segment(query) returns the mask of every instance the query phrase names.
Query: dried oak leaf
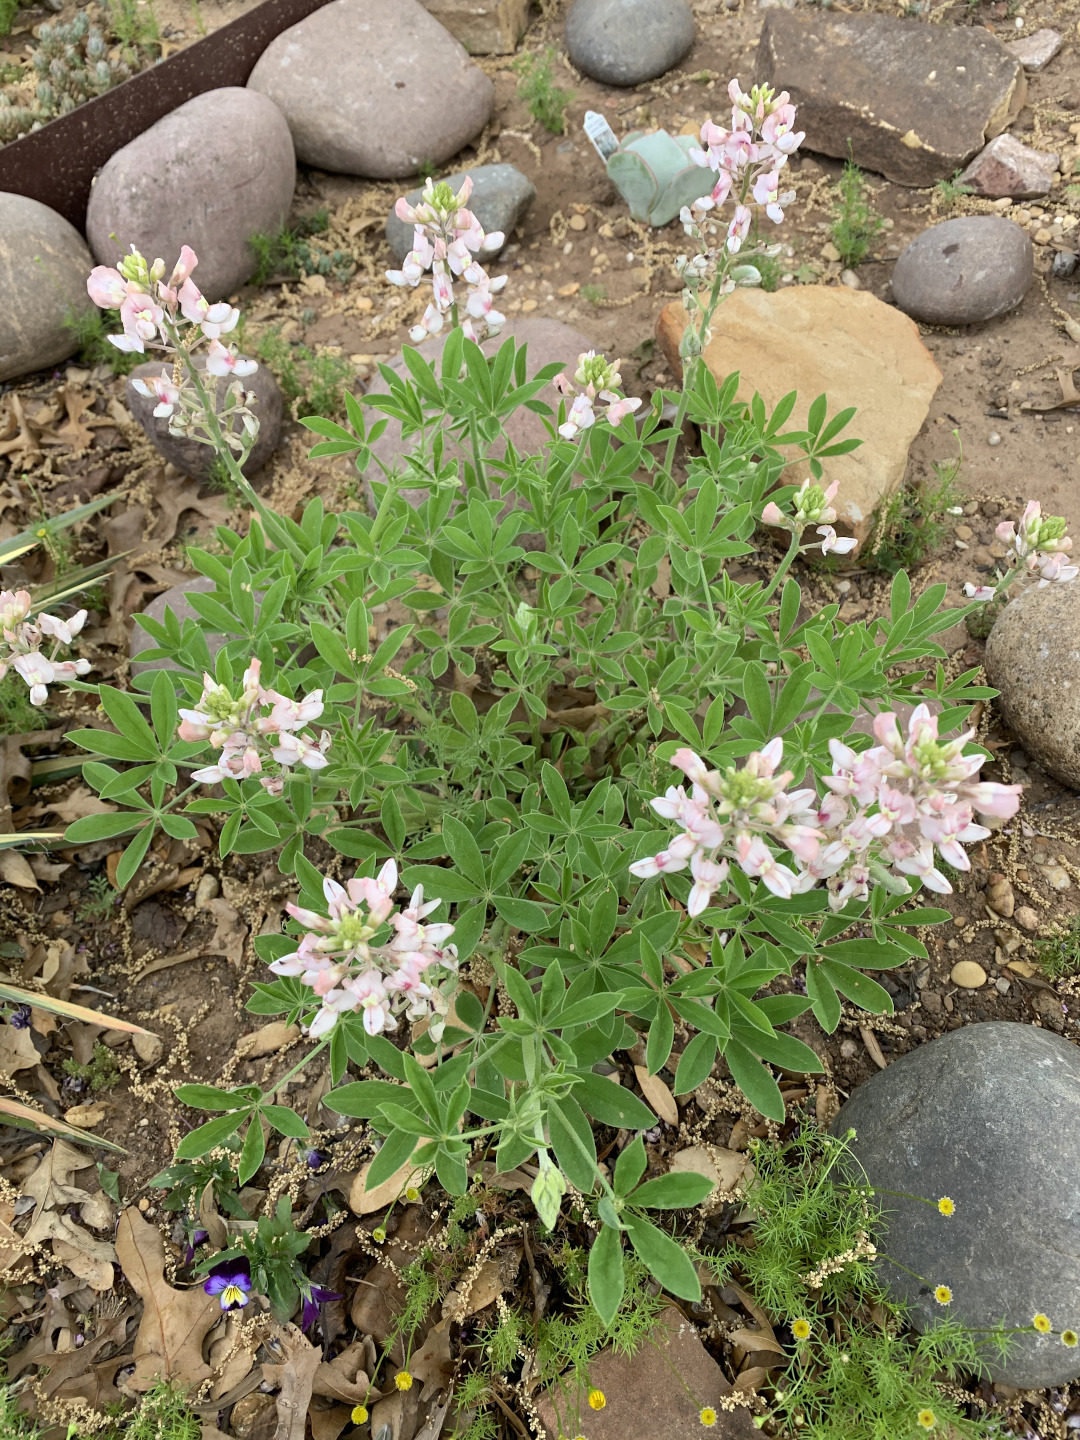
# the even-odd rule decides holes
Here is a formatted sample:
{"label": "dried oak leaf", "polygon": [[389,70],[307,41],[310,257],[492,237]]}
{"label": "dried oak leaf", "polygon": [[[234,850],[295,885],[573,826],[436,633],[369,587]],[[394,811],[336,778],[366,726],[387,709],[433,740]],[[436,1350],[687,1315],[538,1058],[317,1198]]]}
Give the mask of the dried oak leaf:
{"label": "dried oak leaf", "polygon": [[165,1277],[165,1250],[163,1236],[132,1207],[121,1214],[116,1239],[116,1253],[127,1278],[145,1305],[133,1352],[136,1368],[128,1383],[132,1390],[146,1391],[160,1378],[174,1379],[187,1386],[199,1385],[213,1373],[202,1357],[203,1340],[221,1315],[218,1304],[200,1288],[183,1291],[171,1287]]}
{"label": "dried oak leaf", "polygon": [[263,1370],[266,1380],[280,1387],[276,1402],[278,1419],[274,1440],[304,1440],[308,1410],[310,1404],[315,1376],[322,1363],[321,1350],[310,1343],[299,1328],[291,1323],[279,1328],[277,1339],[285,1358],[283,1363],[276,1365],[264,1364]]}

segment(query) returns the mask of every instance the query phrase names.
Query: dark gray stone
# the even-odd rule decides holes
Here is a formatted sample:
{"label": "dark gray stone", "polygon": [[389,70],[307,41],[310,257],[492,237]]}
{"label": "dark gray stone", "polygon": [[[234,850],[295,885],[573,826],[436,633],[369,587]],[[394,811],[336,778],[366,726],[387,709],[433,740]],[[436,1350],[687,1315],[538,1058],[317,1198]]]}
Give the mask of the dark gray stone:
{"label": "dark gray stone", "polygon": [[931,324],[947,326],[978,323],[1006,313],[1021,303],[1035,273],[1031,239],[1016,223],[1002,216],[958,217],[926,230],[900,254],[892,275],[892,295],[898,307],[913,318]]}
{"label": "dark gray stone", "polygon": [[199,258],[192,280],[211,302],[225,298],[247,280],[255,268],[255,256],[248,242],[253,233],[277,233],[289,215],[295,181],[295,158],[288,126],[278,109],[262,95],[241,87],[226,87],[205,92],[187,101],[111,156],[92,187],[87,214],[86,233],[99,264],[113,265],[133,242],[149,261],[161,256],[169,272],[186,242]]}
{"label": "dark gray stone", "polygon": [[[155,399],[141,395],[133,386],[133,380],[157,376],[168,367],[159,360],[138,366],[129,375],[126,388],[126,402],[133,415],[163,458],[188,475],[198,479],[210,479],[214,469],[215,453],[212,447],[194,440],[170,435],[168,418],[154,418]],[[284,405],[282,393],[273,375],[263,363],[241,383],[257,397],[253,412],[259,422],[259,434],[243,468],[245,475],[249,477],[262,467],[274,452],[280,438]],[[217,380],[217,404],[222,405],[231,381],[223,377]],[[196,360],[197,369],[204,370],[206,357],[199,355]]]}
{"label": "dark gray stone", "polygon": [[272,99],[286,116],[300,161],[326,170],[381,179],[417,175],[425,165],[441,165],[482,132],[492,112],[495,91],[491,79],[473,63],[460,43],[416,0],[332,0],[274,39],[255,65],[247,85]]}
{"label": "dark gray stone", "polygon": [[939,26],[877,14],[804,13],[773,9],[766,12],[753,77],[788,92],[799,110],[798,127],[806,132],[805,148],[846,160],[849,152],[856,163],[901,184],[922,187],[952,175],[1018,114],[1027,93],[1022,64],[984,27]]}
{"label": "dark gray stone", "polygon": [[0,316],[0,381],[13,379],[68,358],[78,348],[74,332],[64,324],[69,311],[76,315],[95,309],[86,291],[86,283],[93,261],[81,236],[65,218],[38,201],[16,194],[0,193],[0,295],[4,296]]}
{"label": "dark gray stone", "polygon": [[[1050,1316],[1055,1334],[1015,1334],[1003,1363],[988,1346],[983,1355],[991,1377],[1013,1386],[1037,1388],[1064,1384],[1080,1375],[1080,1351],[1063,1346],[1058,1335],[1066,1328],[1080,1329],[1080,1050],[1066,1039],[1031,1026],[1004,1021],[965,1025],[892,1062],[855,1093],[835,1119],[832,1133],[841,1136],[854,1128],[853,1154],[876,1189],[922,1198],[879,1193],[887,1225],[879,1268],[892,1296],[907,1305],[920,1329],[946,1314],[932,1296],[935,1286],[948,1284],[954,1295],[946,1313],[972,1329],[1028,1326],[1037,1311]],[[943,1218],[935,1204],[942,1195],[952,1199],[956,1212]]]}
{"label": "dark gray stone", "polygon": [[[456,192],[467,174],[473,178],[473,190],[467,206],[477,217],[485,232],[502,231],[508,241],[536,196],[536,189],[530,180],[510,163],[476,167],[444,178]],[[412,248],[414,227],[398,219],[392,209],[386,223],[386,239],[396,257],[400,262]],[[421,199],[422,189],[417,188],[407,193],[405,199],[413,206]],[[488,251],[482,259],[486,264],[502,252]]]}
{"label": "dark gray stone", "polygon": [[566,23],[565,38],[570,59],[576,68],[600,82],[613,86],[630,87],[659,76],[680,62],[695,41],[694,15],[684,0],[575,0]]}

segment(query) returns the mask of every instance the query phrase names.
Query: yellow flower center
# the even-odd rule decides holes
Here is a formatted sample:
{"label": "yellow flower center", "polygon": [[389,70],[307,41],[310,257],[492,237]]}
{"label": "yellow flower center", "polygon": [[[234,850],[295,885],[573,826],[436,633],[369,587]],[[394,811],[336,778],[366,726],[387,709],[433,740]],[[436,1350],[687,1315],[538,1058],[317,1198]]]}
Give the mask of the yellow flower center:
{"label": "yellow flower center", "polygon": [[230,1284],[224,1290],[222,1294],[222,1298],[225,1303],[226,1307],[235,1306],[243,1306],[246,1302],[246,1294],[238,1285]]}
{"label": "yellow flower center", "polygon": [[353,1424],[359,1425],[365,1423],[368,1417],[368,1411],[366,1406],[362,1404],[358,1404],[353,1409],[350,1417]]}
{"label": "yellow flower center", "polygon": [[598,1389],[594,1389],[589,1392],[588,1399],[588,1403],[591,1409],[598,1412],[606,1407],[606,1398],[603,1392]]}
{"label": "yellow flower center", "polygon": [[413,1378],[409,1372],[403,1370],[397,1373],[394,1378],[396,1387],[399,1391],[404,1392],[410,1390],[413,1384]]}
{"label": "yellow flower center", "polygon": [[708,1427],[716,1426],[717,1421],[717,1411],[711,1407],[704,1407],[700,1413],[700,1421],[703,1426]]}

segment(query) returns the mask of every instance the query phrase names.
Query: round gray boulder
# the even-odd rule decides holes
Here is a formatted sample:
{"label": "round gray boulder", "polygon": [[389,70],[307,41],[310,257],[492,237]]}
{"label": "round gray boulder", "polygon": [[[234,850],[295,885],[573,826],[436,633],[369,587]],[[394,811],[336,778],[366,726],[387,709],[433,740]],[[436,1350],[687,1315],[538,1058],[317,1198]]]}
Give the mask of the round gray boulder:
{"label": "round gray boulder", "polygon": [[[169,418],[157,418],[152,414],[157,402],[136,390],[132,381],[160,375],[165,365],[159,360],[139,365],[129,375],[126,388],[126,402],[133,415],[163,458],[191,477],[204,480],[213,477],[216,453],[212,447],[195,440],[169,434]],[[263,466],[276,449],[280,438],[284,405],[282,393],[274,376],[263,363],[241,383],[257,397],[252,411],[260,423],[258,436],[243,468],[243,473],[249,477]],[[219,406],[223,403],[231,381],[223,377],[217,380],[217,398]],[[205,356],[198,355],[195,363],[201,372],[205,366]]]}
{"label": "round gray boulder", "polygon": [[1054,777],[1074,789],[1080,790],[1080,581],[1029,586],[1000,613],[988,638],[984,660],[988,681],[1000,691],[998,705],[1005,720],[1029,755]]}
{"label": "round gray boulder", "polygon": [[695,33],[693,14],[684,0],[576,0],[568,16],[565,33],[568,54],[575,67],[590,77],[611,86],[630,87],[663,74],[681,60],[693,44]]}
{"label": "round gray boulder", "polygon": [[[981,1351],[990,1377],[1024,1389],[1062,1385],[1080,1375],[1080,1350],[1062,1345],[1060,1332],[1080,1328],[1080,1049],[1064,1038],[1035,1027],[1006,1021],[967,1025],[926,1044],[895,1061],[856,1091],[833,1122],[834,1135],[856,1131],[852,1153],[878,1194],[887,1229],[879,1246],[881,1275],[894,1298],[907,1305],[918,1328],[927,1328],[946,1314],[973,1329],[1028,1326],[1037,1311],[1050,1316],[1054,1334],[1013,1334],[1004,1362],[989,1344]],[[933,1290],[944,1283],[954,1295],[946,1313],[934,1299]],[[949,1218],[939,1213],[936,1202],[947,1195],[956,1208]]]}
{"label": "round gray boulder", "polygon": [[897,258],[892,277],[892,293],[898,308],[919,321],[942,326],[978,323],[1004,314],[1021,303],[1034,275],[1033,244],[1022,228],[1004,216],[963,216],[930,228],[917,237]]}
{"label": "round gray boulder", "polygon": [[245,282],[255,268],[256,258],[248,242],[253,233],[277,233],[289,215],[295,182],[295,158],[288,124],[272,102],[251,89],[228,87],[204,92],[176,109],[110,157],[92,188],[87,215],[87,234],[98,263],[113,265],[132,243],[150,260],[160,256],[170,270],[185,242],[194,249],[199,262],[192,280],[210,301],[223,299]]}
{"label": "round gray boulder", "polygon": [[81,236],[66,219],[40,202],[17,194],[0,193],[0,294],[4,299],[0,312],[0,381],[10,380],[69,358],[78,347],[75,332],[64,323],[69,314],[74,317],[94,309],[85,285],[94,261]]}
{"label": "round gray boulder", "polygon": [[462,45],[416,0],[332,0],[274,39],[254,66],[247,86],[269,97],[285,114],[300,161],[325,170],[381,179],[417,175],[425,165],[441,165],[481,132],[492,114],[494,83],[472,62]]}
{"label": "round gray boulder", "polygon": [[[444,178],[455,192],[459,189],[467,174],[473,179],[473,187],[468,206],[488,234],[499,230],[509,239],[536,196],[536,189],[530,180],[510,163],[476,167]],[[386,239],[395,256],[400,262],[412,248],[414,227],[400,220],[392,209],[386,223]],[[404,197],[411,206],[421,199],[422,189],[417,187]],[[482,258],[486,263],[497,257],[501,250],[486,252]]]}

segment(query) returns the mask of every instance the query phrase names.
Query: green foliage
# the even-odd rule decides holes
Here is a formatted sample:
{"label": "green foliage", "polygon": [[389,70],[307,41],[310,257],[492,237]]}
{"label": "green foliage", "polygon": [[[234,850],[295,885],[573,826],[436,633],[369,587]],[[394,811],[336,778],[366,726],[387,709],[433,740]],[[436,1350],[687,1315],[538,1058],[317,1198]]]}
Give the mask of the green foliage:
{"label": "green foliage", "polygon": [[325,207],[291,226],[284,226],[276,233],[255,232],[247,241],[256,258],[256,266],[249,283],[257,286],[265,284],[273,275],[302,277],[314,274],[321,274],[345,282],[355,273],[356,264],[352,255],[339,249],[330,250],[314,241],[314,237],[324,234],[329,230],[329,213]]}
{"label": "green foliage", "polygon": [[42,1432],[37,1425],[32,1422],[18,1410],[16,1396],[9,1385],[0,1382],[0,1440],[40,1440]]}
{"label": "green foliage", "polygon": [[0,0],[0,36],[5,36],[9,34],[21,5],[22,0]]}
{"label": "green foliage", "polygon": [[126,375],[145,358],[137,353],[121,351],[107,340],[109,334],[119,334],[122,328],[118,312],[102,310],[94,306],[87,310],[77,310],[69,306],[63,324],[72,334],[77,345],[76,359],[79,364],[88,368],[101,364],[107,364],[114,375]]}
{"label": "green foliage", "polygon": [[152,58],[160,53],[160,30],[150,0],[106,0],[111,32],[133,57],[141,50]]}
{"label": "green foliage", "polygon": [[119,897],[105,874],[90,877],[87,885],[88,897],[79,904],[76,914],[79,920],[86,923],[108,919],[112,915],[115,904]]}
{"label": "green foliage", "polygon": [[[814,778],[831,773],[830,739],[851,734],[851,715],[930,700],[946,736],[989,694],[972,672],[947,677],[937,636],[957,622],[940,584],[915,597],[905,573],[895,575],[887,615],[841,626],[835,605],[813,612],[787,572],[799,539],[770,585],[732,581],[728,563],[750,551],[766,500],[788,501],[787,473],[822,477],[828,463],[860,443],[845,436],[853,411],[830,415],[824,395],[811,402],[804,428],[790,429],[794,392],[772,410],[737,400],[737,376],[718,385],[705,366],[689,366],[683,409],[703,438],[678,478],[665,459],[679,431],[662,420],[662,397],[635,422],[595,424],[577,445],[557,436],[564,416],[540,398],[560,365],[533,372],[512,337],[490,356],[454,329],[436,366],[406,347],[403,374],[383,366],[384,393],[345,397],[344,421],[310,417],[317,457],[351,457],[373,494],[375,513],[329,514],[317,497],[293,520],[260,504],[258,521],[188,553],[214,588],[191,597],[197,619],[143,622],[154,644],[144,655],[176,666],[133,678],[141,699],[105,683],[93,688],[108,723],[69,736],[87,752],[84,780],[117,809],[74,822],[68,843],[127,837],[116,878],[127,885],[157,833],[191,840],[195,817],[214,817],[221,855],[275,853],[301,907],[326,915],[323,875],[308,856],[334,850],[367,878],[393,856],[403,887],[442,901],[432,923],[451,921],[460,964],[493,970],[511,1003],[492,1009],[463,987],[454,995],[455,1022],[401,1050],[349,1009],[300,1058],[328,1054],[333,1087],[322,1103],[383,1137],[366,1182],[373,1188],[409,1162],[453,1196],[465,1196],[477,1145],[501,1172],[536,1164],[532,1198],[545,1244],[559,1244],[571,1184],[600,1230],[576,1286],[597,1336],[625,1324],[637,1273],[693,1303],[701,1290],[681,1237],[707,1186],[698,1176],[649,1177],[641,1139],[625,1145],[612,1171],[599,1167],[597,1130],[648,1131],[656,1115],[595,1067],[641,1041],[651,1074],[667,1063],[678,1025],[688,1036],[674,1075],[676,1094],[692,1092],[722,1055],[735,1082],[763,1116],[786,1120],[775,1067],[812,1073],[821,1063],[785,1026],[806,1010],[832,1033],[847,1003],[888,1014],[891,998],[869,973],[926,957],[911,929],[948,918],[941,909],[909,909],[909,886],[889,875],[834,914],[822,886],[783,899],[734,866],[723,905],[690,915],[690,873],[638,882],[627,867],[670,842],[649,801],[672,783],[671,756],[686,745],[722,772],[781,736],[785,767]],[[275,796],[254,776],[191,793],[187,776],[216,752],[177,735],[178,709],[199,699],[207,669],[235,695],[252,654],[261,660],[261,683],[291,696],[322,692],[327,767],[289,770]],[[262,1085],[180,1087],[178,1098],[206,1115],[181,1140],[174,1171],[236,1146],[236,1184],[247,1184],[265,1162],[267,1130],[303,1140],[306,1122],[275,1100],[282,1079]],[[300,977],[263,973],[248,1003],[253,1013],[312,1024],[320,1001]],[[551,438],[532,455],[504,447],[507,421],[525,405],[547,422]],[[389,421],[401,423],[407,445],[395,471],[376,466],[371,447]],[[296,952],[296,925],[255,939],[264,963]],[[487,708],[449,682],[483,673]],[[671,567],[664,598],[653,593],[662,560]],[[764,993],[779,976],[797,980],[786,994]],[[391,601],[409,613],[409,623],[387,622]],[[226,637],[212,662],[207,637]]]}
{"label": "green foliage", "polygon": [[[130,76],[129,60],[117,60],[109,56],[105,36],[99,28],[91,24],[85,11],[81,10],[68,22],[55,21],[43,23],[37,29],[32,56],[32,68],[37,77],[34,103],[43,120],[68,113],[86,100],[106,92]],[[15,123],[10,111],[7,120]]]}
{"label": "green foliage", "polygon": [[959,178],[962,172],[958,169],[951,177],[939,179],[936,183],[935,188],[941,203],[945,208],[950,209],[964,196],[974,193],[971,187],[962,183]]}
{"label": "green foliage", "polygon": [[1080,973],[1080,915],[1072,917],[1066,926],[1051,934],[1039,939],[1036,944],[1035,959],[1041,970],[1052,979],[1068,978]]}
{"label": "green foliage", "polygon": [[918,566],[945,541],[959,500],[957,484],[962,462],[959,432],[953,431],[957,444],[957,455],[950,462],[932,462],[933,478],[900,489],[885,500],[873,518],[870,537],[865,548],[865,563],[868,568],[891,574]]}
{"label": "green foliage", "polygon": [[270,368],[282,389],[283,395],[297,417],[315,414],[328,418],[343,414],[346,388],[354,379],[353,367],[346,357],[314,352],[305,345],[284,340],[276,327],[261,335],[254,348],[255,356]]}
{"label": "green foliage", "polygon": [[202,1433],[202,1425],[197,1415],[188,1407],[184,1386],[162,1380],[157,1382],[142,1396],[134,1413],[124,1415],[113,1428],[104,1431],[101,1440],[198,1440]]}
{"label": "green foliage", "polygon": [[557,52],[551,47],[543,51],[523,54],[511,66],[519,76],[518,95],[527,106],[531,116],[552,134],[561,135],[565,130],[565,112],[573,97],[573,92],[560,88],[554,84],[552,73]]}
{"label": "green foliage", "polygon": [[863,172],[850,160],[845,163],[841,178],[837,185],[830,234],[845,266],[855,267],[865,258],[871,243],[884,228],[883,217],[874,209],[868,184]]}
{"label": "green foliage", "polygon": [[114,1052],[101,1042],[95,1042],[91,1060],[85,1064],[79,1064],[71,1057],[64,1058],[62,1067],[65,1075],[85,1082],[91,1092],[95,1094],[110,1089],[122,1079],[122,1073]]}
{"label": "green foliage", "polygon": [[581,287],[580,292],[582,298],[591,304],[598,305],[607,298],[606,286],[597,284],[586,284]]}
{"label": "green foliage", "polygon": [[[307,1250],[311,1236],[295,1229],[290,1198],[282,1195],[273,1214],[259,1216],[254,1228],[244,1232],[233,1246],[203,1258],[196,1267],[196,1274],[204,1274],[218,1264],[241,1257],[248,1259],[254,1292],[268,1298],[273,1316],[283,1324],[293,1315],[300,1301],[302,1289],[307,1283],[298,1258]],[[248,1133],[261,1132],[261,1126],[256,1122]],[[159,1175],[154,1183],[162,1181]],[[241,1167],[245,1158],[242,1152]]]}
{"label": "green foliage", "polygon": [[773,256],[762,254],[757,254],[749,256],[746,263],[758,271],[761,277],[761,283],[760,288],[768,292],[774,292],[779,285],[780,277],[786,268],[786,263],[778,256]]}
{"label": "green foliage", "polygon": [[25,733],[48,727],[49,722],[47,714],[43,707],[33,706],[30,702],[28,686],[16,672],[10,669],[0,682],[0,736]]}

